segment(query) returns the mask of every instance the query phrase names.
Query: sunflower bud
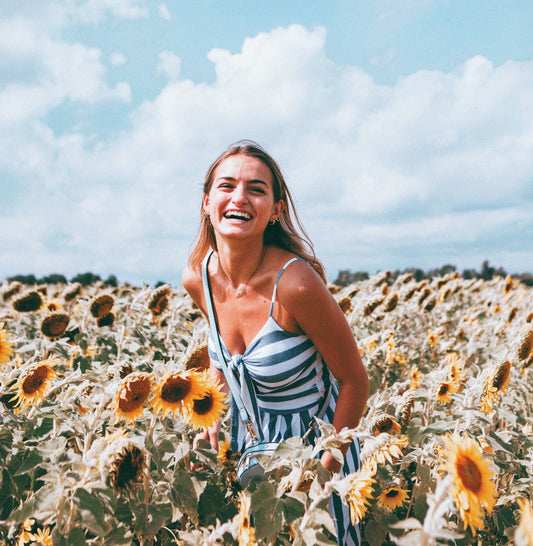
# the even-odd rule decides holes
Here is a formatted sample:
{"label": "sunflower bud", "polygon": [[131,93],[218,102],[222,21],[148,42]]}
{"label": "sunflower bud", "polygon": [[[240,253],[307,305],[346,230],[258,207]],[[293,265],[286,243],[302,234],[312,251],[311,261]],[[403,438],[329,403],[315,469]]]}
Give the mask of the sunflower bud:
{"label": "sunflower bud", "polygon": [[33,312],[39,310],[43,304],[43,300],[41,295],[38,291],[30,291],[24,294],[13,301],[13,307],[16,311],[23,312]]}
{"label": "sunflower bud", "polygon": [[46,336],[50,338],[56,338],[62,335],[66,330],[68,326],[70,319],[68,315],[64,313],[57,312],[53,312],[48,315],[44,317],[41,323],[41,332]]}
{"label": "sunflower bud", "polygon": [[95,297],[92,301],[89,309],[92,316],[98,319],[110,313],[111,310],[114,304],[114,299],[111,295],[106,294]]}

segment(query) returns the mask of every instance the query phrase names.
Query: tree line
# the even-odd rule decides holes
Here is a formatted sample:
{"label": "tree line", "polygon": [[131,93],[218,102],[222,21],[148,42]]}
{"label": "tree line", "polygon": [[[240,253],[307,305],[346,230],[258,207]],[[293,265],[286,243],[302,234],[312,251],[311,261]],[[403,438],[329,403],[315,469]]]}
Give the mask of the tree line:
{"label": "tree line", "polygon": [[15,275],[7,278],[6,280],[10,282],[19,282],[25,285],[52,284],[66,284],[69,282],[74,283],[78,282],[84,286],[88,286],[94,283],[101,281],[110,286],[116,287],[118,284],[118,278],[114,275],[109,275],[107,279],[103,280],[99,275],[89,272],[77,274],[69,280],[68,280],[65,275],[55,273],[37,278],[34,274],[22,275]]}
{"label": "tree line", "polygon": [[[391,283],[402,274],[412,274],[416,281],[441,277],[459,270],[455,265],[447,264],[439,268],[435,268],[425,271],[419,268],[411,267],[401,270],[391,271],[391,275],[387,279]],[[480,271],[473,269],[464,269],[460,275],[465,279],[476,279],[490,280],[496,276],[505,278],[508,274],[502,267],[492,267],[487,259],[482,264]],[[370,277],[368,273],[363,271],[352,272],[350,269],[340,270],[337,277],[333,283],[339,286],[347,286],[356,282],[365,280]],[[530,273],[522,273],[518,274],[512,274],[512,277],[518,280],[528,286],[533,286],[533,275]]]}
{"label": "tree line", "polygon": [[[116,287],[120,283],[115,275],[110,275],[104,281],[99,275],[89,272],[77,274],[69,280],[62,274],[53,273],[39,278],[32,274],[7,277],[7,281],[12,282],[17,281],[25,285],[72,283],[79,282],[84,287],[100,281],[110,286]],[[410,273],[416,281],[444,276],[459,270],[454,265],[446,264],[439,268],[435,268],[425,271],[419,268],[411,267],[401,270],[392,271],[387,281],[391,283],[401,275]],[[477,279],[489,280],[496,276],[505,278],[508,274],[502,267],[494,267],[490,265],[488,260],[484,260],[479,271],[472,269],[464,269],[460,276],[466,279]],[[339,271],[337,277],[332,283],[341,286],[347,286],[353,283],[369,279],[370,275],[366,272],[362,271],[353,272],[347,268]],[[512,277],[528,286],[533,286],[533,275],[530,273],[512,274]],[[164,283],[160,281],[154,286],[158,287]]]}

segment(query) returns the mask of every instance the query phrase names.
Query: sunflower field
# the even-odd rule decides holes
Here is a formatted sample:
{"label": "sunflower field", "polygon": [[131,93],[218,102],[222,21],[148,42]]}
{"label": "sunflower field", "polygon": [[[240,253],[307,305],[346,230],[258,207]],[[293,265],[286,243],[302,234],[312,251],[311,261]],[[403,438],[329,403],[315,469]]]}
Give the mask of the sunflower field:
{"label": "sunflower field", "polygon": [[[338,494],[349,507],[352,520],[359,523],[362,544],[465,545],[533,544],[533,289],[510,277],[466,280],[456,273],[417,282],[409,273],[392,280],[389,272],[383,272],[346,287],[329,287],[354,331],[371,383],[371,396],[358,429],[337,432],[320,421],[321,434],[313,447],[294,437],[280,444],[272,456],[261,460],[269,475],[264,481],[254,480],[243,491],[236,481],[235,466],[238,455],[229,451],[228,399],[208,374],[207,322],[181,288],[74,283],[27,286],[5,280],[0,287],[0,544],[114,545],[227,544],[317,545],[335,544],[333,522],[327,508],[330,495]],[[316,456],[324,449],[341,458],[339,447],[357,437],[361,447],[361,470],[344,478],[327,473]],[[221,417],[223,424],[218,454],[207,441],[194,439],[198,432]]]}

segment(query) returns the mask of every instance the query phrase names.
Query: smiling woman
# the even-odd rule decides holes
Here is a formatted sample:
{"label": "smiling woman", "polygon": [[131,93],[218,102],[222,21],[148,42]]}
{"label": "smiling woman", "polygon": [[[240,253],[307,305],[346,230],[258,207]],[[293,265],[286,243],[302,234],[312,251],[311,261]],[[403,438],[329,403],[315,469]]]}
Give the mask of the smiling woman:
{"label": "smiling woman", "polygon": [[[279,166],[263,149],[253,142],[240,142],[227,149],[211,166],[205,179],[199,235],[183,276],[183,285],[210,322],[209,353],[211,361],[210,373],[222,384],[225,392],[231,391],[231,453],[242,452],[258,442],[271,445],[290,437],[306,435],[315,415],[339,429],[357,426],[368,397],[368,379],[351,330],[339,306],[328,290],[322,266],[314,255],[313,247],[297,217],[292,200]],[[336,522],[337,537],[340,544],[360,544],[359,528],[350,522],[349,507],[343,504],[338,494],[330,498],[330,511]],[[328,452],[324,452],[320,462],[332,473],[350,474],[359,468],[359,445],[357,441],[343,447],[344,463],[340,463]],[[206,429],[199,437],[208,440],[218,450],[220,421],[213,426],[205,423]],[[316,432],[308,435],[308,441],[314,442]]]}

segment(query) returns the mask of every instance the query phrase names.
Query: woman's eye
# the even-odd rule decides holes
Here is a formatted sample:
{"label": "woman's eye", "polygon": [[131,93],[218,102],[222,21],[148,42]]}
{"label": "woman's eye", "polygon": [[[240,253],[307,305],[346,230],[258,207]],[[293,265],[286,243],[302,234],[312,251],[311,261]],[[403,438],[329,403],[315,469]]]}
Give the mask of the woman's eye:
{"label": "woman's eye", "polygon": [[255,188],[251,188],[251,191],[255,193],[264,194],[265,194],[265,192],[262,188],[256,187]]}

